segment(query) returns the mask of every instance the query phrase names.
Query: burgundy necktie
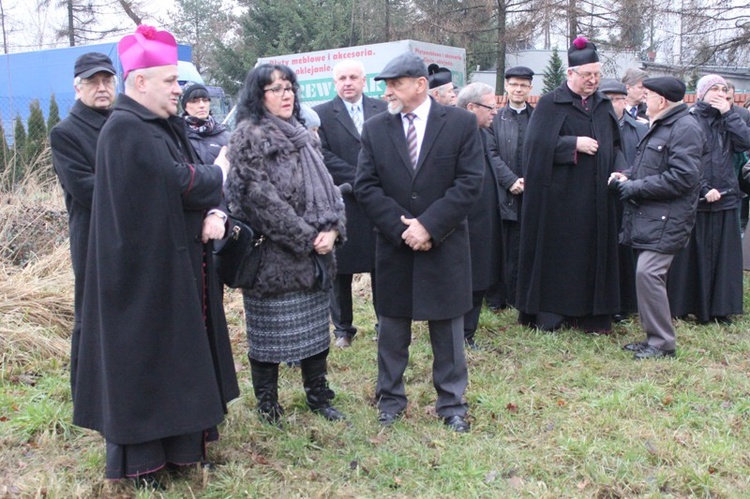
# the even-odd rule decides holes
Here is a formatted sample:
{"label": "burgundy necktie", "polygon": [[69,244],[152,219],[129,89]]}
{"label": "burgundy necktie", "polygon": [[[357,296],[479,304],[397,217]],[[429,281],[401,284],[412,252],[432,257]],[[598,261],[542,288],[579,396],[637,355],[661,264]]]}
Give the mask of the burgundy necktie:
{"label": "burgundy necktie", "polygon": [[403,116],[409,121],[406,137],[407,144],[410,158],[413,168],[416,168],[417,164],[417,137],[416,130],[414,124],[414,120],[417,116],[413,113],[407,113]]}

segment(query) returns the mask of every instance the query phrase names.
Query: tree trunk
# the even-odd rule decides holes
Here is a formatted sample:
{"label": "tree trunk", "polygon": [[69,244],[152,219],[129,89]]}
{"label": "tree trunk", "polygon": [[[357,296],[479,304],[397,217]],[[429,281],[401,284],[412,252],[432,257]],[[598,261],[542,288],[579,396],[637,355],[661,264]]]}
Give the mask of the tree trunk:
{"label": "tree trunk", "polygon": [[496,95],[503,95],[504,91],[504,79],[506,52],[507,48],[506,35],[507,9],[505,0],[497,0],[497,37],[496,74],[495,91]]}

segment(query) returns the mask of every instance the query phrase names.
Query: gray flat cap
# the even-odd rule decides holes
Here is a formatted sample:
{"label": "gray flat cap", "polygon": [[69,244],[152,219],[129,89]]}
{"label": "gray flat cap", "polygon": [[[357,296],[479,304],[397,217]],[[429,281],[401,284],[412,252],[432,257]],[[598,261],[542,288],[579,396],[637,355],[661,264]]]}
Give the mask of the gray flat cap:
{"label": "gray flat cap", "polygon": [[422,58],[412,52],[404,52],[390,61],[377,76],[373,80],[378,80],[393,79],[403,77],[411,77],[415,78],[422,77],[428,78],[428,70]]}
{"label": "gray flat cap", "polygon": [[611,78],[605,78],[607,79],[602,79],[599,86],[599,90],[603,93],[607,93],[627,95],[627,90],[626,85],[615,79]]}

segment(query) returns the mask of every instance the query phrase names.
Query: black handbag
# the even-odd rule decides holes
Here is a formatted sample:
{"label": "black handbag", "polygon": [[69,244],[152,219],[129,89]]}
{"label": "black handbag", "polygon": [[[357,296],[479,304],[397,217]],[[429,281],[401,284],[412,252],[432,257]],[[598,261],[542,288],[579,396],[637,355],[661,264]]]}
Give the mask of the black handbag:
{"label": "black handbag", "polygon": [[254,230],[244,220],[229,216],[230,231],[227,237],[220,241],[215,241],[214,254],[217,271],[221,281],[230,288],[252,288],[259,270],[262,245],[266,237]]}

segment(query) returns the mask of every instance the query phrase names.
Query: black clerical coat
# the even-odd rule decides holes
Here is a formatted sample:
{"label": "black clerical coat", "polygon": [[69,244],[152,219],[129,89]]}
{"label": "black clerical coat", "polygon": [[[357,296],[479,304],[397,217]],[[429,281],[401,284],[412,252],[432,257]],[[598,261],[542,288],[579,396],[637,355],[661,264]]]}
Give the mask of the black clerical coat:
{"label": "black clerical coat", "polygon": [[85,277],[86,251],[87,251],[94,184],[95,158],[98,136],[109,114],[109,110],[99,110],[88,107],[77,99],[70,114],[50,131],[50,144],[52,155],[53,166],[63,189],[68,216],[70,249],[72,266],[74,274],[74,328],[72,333],[70,358],[71,374],[71,391],[75,391],[76,382],[75,375],[77,365],[81,315]]}
{"label": "black clerical coat", "polygon": [[212,247],[201,243],[201,229],[206,210],[221,203],[222,175],[218,166],[194,164],[196,157],[188,142],[182,118],[162,119],[122,93],[99,139],[86,278],[73,421],[78,425],[99,431],[110,443],[133,444],[205,430],[222,422],[227,402],[239,394],[222,305],[218,279],[206,254]]}
{"label": "black clerical coat", "polygon": [[[617,228],[614,198],[607,191],[608,177],[613,170],[625,170],[625,162],[621,152],[618,122],[610,101],[597,92],[588,98],[586,112],[579,96],[570,91],[566,83],[541,98],[530,120],[524,144],[524,201],[522,205],[517,307],[522,312],[533,314],[543,311],[573,317],[612,314],[619,309]],[[577,136],[595,137],[599,145],[597,153],[593,156],[575,152]]]}

